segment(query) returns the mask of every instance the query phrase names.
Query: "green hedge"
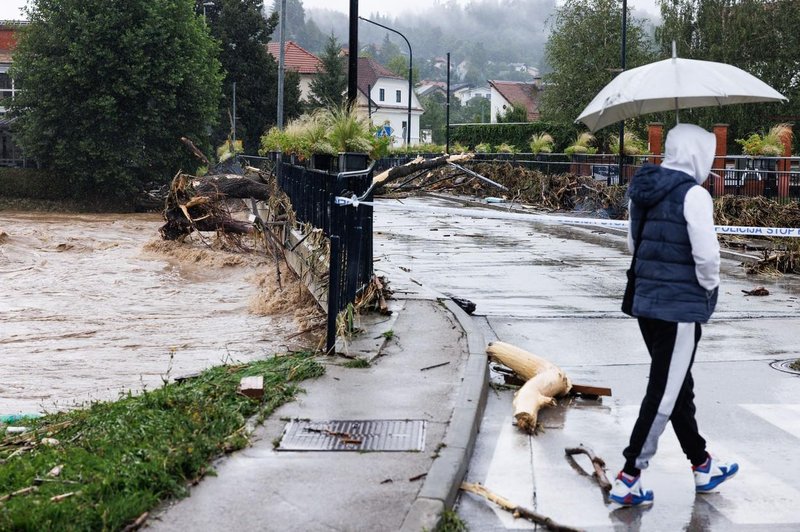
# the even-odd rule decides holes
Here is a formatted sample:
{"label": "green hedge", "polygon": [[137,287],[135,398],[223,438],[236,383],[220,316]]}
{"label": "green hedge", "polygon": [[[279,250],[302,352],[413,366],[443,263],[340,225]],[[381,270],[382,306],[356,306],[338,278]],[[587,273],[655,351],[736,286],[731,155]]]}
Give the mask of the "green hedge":
{"label": "green hedge", "polygon": [[451,127],[451,143],[457,142],[473,149],[478,144],[487,143],[495,146],[505,143],[513,145],[521,152],[530,152],[530,137],[535,134],[548,133],[555,139],[555,152],[562,152],[565,148],[573,143],[578,131],[578,127],[573,125],[538,121],[536,122],[457,125]]}
{"label": "green hedge", "polygon": [[56,178],[46,171],[38,169],[24,168],[0,168],[0,197],[7,198],[19,198],[43,200],[59,200],[70,197],[70,190],[66,180]]}

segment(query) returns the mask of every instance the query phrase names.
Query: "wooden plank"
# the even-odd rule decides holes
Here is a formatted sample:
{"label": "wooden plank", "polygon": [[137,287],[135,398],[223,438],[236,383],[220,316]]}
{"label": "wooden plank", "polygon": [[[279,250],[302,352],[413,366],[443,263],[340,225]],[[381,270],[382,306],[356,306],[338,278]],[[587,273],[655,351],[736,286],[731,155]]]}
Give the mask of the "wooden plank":
{"label": "wooden plank", "polygon": [[569,394],[580,395],[609,396],[608,397],[612,396],[612,392],[611,388],[594,386],[578,384],[573,384]]}
{"label": "wooden plank", "polygon": [[248,397],[255,399],[259,399],[263,397],[264,393],[264,380],[262,376],[243,377],[240,382],[240,392]]}

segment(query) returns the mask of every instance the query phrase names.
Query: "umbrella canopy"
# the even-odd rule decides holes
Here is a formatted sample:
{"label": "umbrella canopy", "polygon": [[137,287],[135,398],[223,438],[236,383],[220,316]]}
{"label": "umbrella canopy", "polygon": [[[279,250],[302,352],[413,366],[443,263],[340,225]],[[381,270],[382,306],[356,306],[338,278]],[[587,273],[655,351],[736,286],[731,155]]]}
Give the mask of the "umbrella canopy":
{"label": "umbrella canopy", "polygon": [[622,120],[646,114],[672,110],[745,103],[787,101],[784,96],[756,77],[734,66],[722,63],[673,57],[665,60],[648,64],[622,72],[600,91],[576,120],[585,123],[592,132]]}

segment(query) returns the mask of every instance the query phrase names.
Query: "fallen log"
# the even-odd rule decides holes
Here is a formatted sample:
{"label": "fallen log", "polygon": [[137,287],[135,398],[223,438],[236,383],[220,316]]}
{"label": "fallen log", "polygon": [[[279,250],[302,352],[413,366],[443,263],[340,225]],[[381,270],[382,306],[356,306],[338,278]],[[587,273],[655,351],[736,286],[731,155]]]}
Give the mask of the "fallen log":
{"label": "fallen log", "polygon": [[492,360],[499,362],[512,370],[520,377],[525,380],[525,384],[516,392],[513,400],[514,416],[518,428],[529,433],[535,433],[538,420],[538,411],[544,406],[552,406],[556,404],[555,397],[560,397],[568,394],[572,386],[568,377],[559,367],[545,359],[505,342],[491,342],[485,350]]}
{"label": "fallen log", "polygon": [[410,174],[443,166],[451,162],[465,161],[472,158],[474,154],[460,154],[458,155],[446,155],[432,159],[425,159],[418,157],[409,162],[404,165],[391,168],[374,177],[372,183],[373,187],[379,184],[387,183],[393,180],[410,175]]}
{"label": "fallen log", "polygon": [[579,529],[559,524],[552,519],[522,506],[517,505],[501,496],[489,490],[480,484],[474,483],[462,482],[460,489],[483,497],[510,512],[516,517],[522,517],[532,522],[545,527],[550,530],[558,532],[577,532]]}

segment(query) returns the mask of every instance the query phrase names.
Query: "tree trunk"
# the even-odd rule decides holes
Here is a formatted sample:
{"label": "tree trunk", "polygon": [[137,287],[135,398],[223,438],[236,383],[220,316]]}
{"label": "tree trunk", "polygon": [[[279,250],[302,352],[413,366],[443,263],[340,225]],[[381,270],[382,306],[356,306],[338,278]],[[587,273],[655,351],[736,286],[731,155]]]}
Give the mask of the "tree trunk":
{"label": "tree trunk", "polygon": [[529,433],[535,433],[538,420],[538,411],[544,406],[555,406],[555,397],[566,395],[571,390],[571,382],[564,372],[559,367],[545,359],[505,342],[491,342],[486,350],[492,359],[508,367],[527,382],[516,392],[513,402],[514,415],[518,428]]}

